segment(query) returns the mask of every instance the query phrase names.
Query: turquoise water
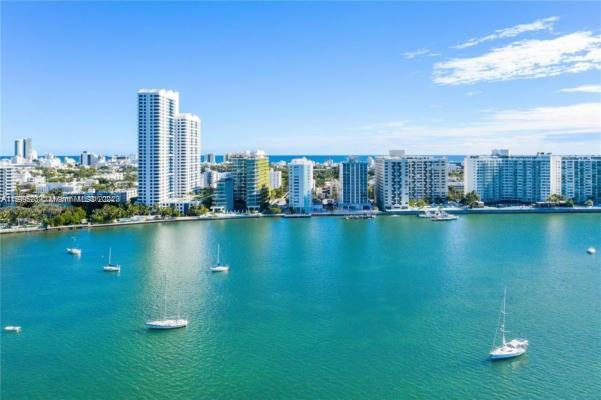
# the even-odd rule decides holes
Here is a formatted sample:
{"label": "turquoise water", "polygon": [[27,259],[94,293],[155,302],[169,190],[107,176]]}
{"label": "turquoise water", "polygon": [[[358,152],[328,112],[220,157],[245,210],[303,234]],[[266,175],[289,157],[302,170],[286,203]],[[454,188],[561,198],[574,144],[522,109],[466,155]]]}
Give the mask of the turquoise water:
{"label": "turquoise water", "polygon": [[[1,333],[1,397],[13,399],[52,398],[286,399],[411,398],[581,399],[599,398],[601,387],[601,253],[591,257],[584,252],[589,245],[601,250],[601,215],[469,215],[448,223],[434,223],[413,217],[381,217],[377,219],[349,221],[340,218],[276,219],[190,222],[1,237],[1,323],[23,325],[22,334]],[[486,357],[492,341],[504,286],[508,286],[508,323],[513,335],[530,339],[529,354],[512,361],[489,362]],[[179,298],[191,325],[178,331],[150,332],[143,329],[144,320],[159,315],[165,271],[168,275],[168,301],[174,313]],[[229,274],[210,274],[206,268],[214,261],[217,243],[221,243],[222,259],[232,265]],[[102,272],[109,248],[123,271],[116,276]],[[66,254],[65,249],[74,243],[84,249],[81,259]]]}

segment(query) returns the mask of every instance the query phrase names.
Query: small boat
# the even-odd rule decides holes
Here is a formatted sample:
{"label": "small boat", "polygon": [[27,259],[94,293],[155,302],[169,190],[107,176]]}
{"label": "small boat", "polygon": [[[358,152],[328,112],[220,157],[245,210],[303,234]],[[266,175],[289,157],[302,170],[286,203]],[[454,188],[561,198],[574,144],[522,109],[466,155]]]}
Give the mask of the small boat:
{"label": "small boat", "polygon": [[587,249],[587,253],[590,254],[591,254],[591,255],[596,253],[596,249],[594,247],[590,247]]}
{"label": "small boat", "polygon": [[111,250],[113,249],[109,249],[109,260],[108,264],[103,267],[103,270],[106,272],[120,272],[120,265],[118,264],[113,264],[111,261]]}
{"label": "small boat", "polygon": [[425,211],[418,213],[417,216],[419,218],[432,218],[434,214],[430,211],[429,210],[425,210]]}
{"label": "small boat", "polygon": [[500,346],[495,347],[496,333],[493,342],[493,347],[489,354],[491,360],[507,359],[517,357],[527,352],[528,348],[528,340],[524,339],[513,339],[509,341],[506,340],[505,334],[510,332],[505,329],[506,309],[506,288],[505,288],[502,308],[500,314],[500,318],[499,331],[502,336],[502,342]]}
{"label": "small boat", "polygon": [[344,219],[349,220],[355,220],[370,219],[374,219],[377,217],[373,214],[356,214],[352,215],[348,215],[344,217]]}
{"label": "small boat", "polygon": [[4,327],[4,331],[11,332],[13,332],[20,333],[22,328],[20,327],[22,326],[11,326],[9,325]]}
{"label": "small boat", "polygon": [[218,243],[217,261],[216,265],[210,267],[210,271],[213,272],[228,272],[229,270],[229,265],[220,263],[220,246]]}
{"label": "small boat", "polygon": [[74,255],[77,256],[81,256],[82,252],[81,249],[77,248],[67,248],[66,250],[68,254]]}
{"label": "small boat", "polygon": [[447,221],[456,220],[459,218],[455,215],[449,214],[442,210],[438,210],[438,211],[434,213],[431,217],[431,221]]}
{"label": "small boat", "polygon": [[178,312],[176,318],[168,318],[167,315],[167,276],[165,273],[164,305],[163,319],[147,321],[145,324],[145,328],[153,330],[164,330],[182,328],[188,326],[188,320],[184,318],[180,317],[179,308],[179,298],[178,301]]}

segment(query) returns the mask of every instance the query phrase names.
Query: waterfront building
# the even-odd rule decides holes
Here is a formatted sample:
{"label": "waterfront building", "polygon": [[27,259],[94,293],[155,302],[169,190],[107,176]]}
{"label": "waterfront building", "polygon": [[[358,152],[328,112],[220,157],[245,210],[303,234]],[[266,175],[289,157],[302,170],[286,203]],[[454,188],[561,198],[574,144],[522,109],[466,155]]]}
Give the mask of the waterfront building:
{"label": "waterfront building", "polygon": [[288,206],[295,212],[306,213],[310,213],[312,208],[313,171],[313,163],[305,158],[300,158],[298,159],[293,159],[288,165],[288,200],[289,198]]}
{"label": "waterfront building", "polygon": [[391,151],[391,155],[377,158],[376,163],[375,196],[378,207],[381,211],[407,207],[410,200],[423,200],[431,202],[438,202],[445,201],[448,196],[447,157],[423,156],[408,156],[401,150]]}
{"label": "waterfront building", "polygon": [[591,199],[595,205],[601,203],[601,156],[593,156],[576,155],[572,156],[561,156],[561,193],[564,198],[573,200],[576,203],[583,203]]}
{"label": "waterfront building", "polygon": [[561,157],[552,155],[548,153],[541,153],[531,156],[520,156],[510,155],[507,150],[502,151],[496,150],[489,156],[467,156],[464,161],[464,194],[475,191],[485,203],[515,202],[530,203],[544,201],[552,194],[561,194]]}
{"label": "waterfront building", "polygon": [[175,91],[162,89],[140,89],[138,93],[138,180],[139,202],[150,206],[159,205],[169,205],[169,200],[189,193],[200,185],[199,167],[200,147],[200,120],[197,116],[190,114],[179,114],[179,93]]}
{"label": "waterfront building", "polygon": [[176,133],[174,139],[175,144],[174,159],[174,181],[175,187],[174,192],[176,197],[187,196],[200,187],[200,126],[201,122],[198,116],[187,113],[176,115]]}
{"label": "waterfront building", "polygon": [[340,184],[339,207],[346,209],[362,210],[370,207],[368,196],[368,162],[362,161],[355,157],[350,157],[339,164],[339,180]]}
{"label": "waterfront building", "polygon": [[14,196],[16,192],[16,181],[15,176],[16,172],[16,168],[8,164],[0,164],[0,202],[4,203],[3,201],[6,196]]}
{"label": "waterfront building", "polygon": [[37,153],[33,150],[32,145],[32,138],[23,138],[21,139],[16,139],[14,143],[14,153],[13,162],[16,164],[21,164],[25,162],[30,163],[37,158]]}
{"label": "waterfront building", "polygon": [[281,187],[282,185],[282,172],[280,171],[271,169],[269,172],[269,185],[270,189],[277,189]]}
{"label": "waterfront building", "polygon": [[239,153],[229,154],[228,159],[231,164],[231,168],[233,180],[233,190],[235,206],[236,209],[258,210],[268,199],[269,183],[269,161],[267,155],[262,151],[247,151]]}
{"label": "waterfront building", "polygon": [[19,158],[23,158],[23,140],[21,139],[16,139],[14,143],[14,157],[18,159]]}
{"label": "waterfront building", "polygon": [[234,187],[233,178],[231,173],[223,173],[220,177],[216,184],[216,188],[213,200],[213,205],[212,207],[213,211],[221,211],[221,212],[234,210]]}

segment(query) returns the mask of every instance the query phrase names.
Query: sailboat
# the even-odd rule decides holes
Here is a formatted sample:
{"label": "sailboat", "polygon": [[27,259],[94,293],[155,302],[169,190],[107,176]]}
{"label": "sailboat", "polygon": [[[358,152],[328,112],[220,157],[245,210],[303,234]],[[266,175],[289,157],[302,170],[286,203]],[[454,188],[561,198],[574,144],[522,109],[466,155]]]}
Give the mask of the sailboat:
{"label": "sailboat", "polygon": [[187,326],[188,320],[180,317],[179,308],[179,297],[178,300],[178,312],[176,318],[167,318],[167,276],[165,273],[164,305],[163,319],[149,321],[144,324],[147,329],[161,330],[181,328]]}
{"label": "sailboat", "polygon": [[217,260],[217,264],[210,267],[211,272],[228,272],[229,270],[229,265],[220,263],[220,246],[218,243]]}
{"label": "sailboat", "polygon": [[109,248],[109,260],[108,264],[103,267],[103,270],[106,272],[119,272],[120,270],[120,265],[111,263],[111,250],[113,250]]}
{"label": "sailboat", "polygon": [[500,320],[499,331],[502,336],[502,345],[495,347],[496,333],[493,342],[493,347],[489,353],[491,361],[492,360],[514,358],[527,352],[528,346],[528,340],[524,339],[513,339],[509,341],[506,340],[505,334],[510,332],[505,329],[506,315],[506,289],[505,287],[502,308],[500,314]]}
{"label": "sailboat", "polygon": [[[80,248],[75,247],[71,247],[66,249],[67,253],[73,255],[77,256],[81,256],[82,252]],[[75,241],[75,239],[73,236],[73,240]]]}

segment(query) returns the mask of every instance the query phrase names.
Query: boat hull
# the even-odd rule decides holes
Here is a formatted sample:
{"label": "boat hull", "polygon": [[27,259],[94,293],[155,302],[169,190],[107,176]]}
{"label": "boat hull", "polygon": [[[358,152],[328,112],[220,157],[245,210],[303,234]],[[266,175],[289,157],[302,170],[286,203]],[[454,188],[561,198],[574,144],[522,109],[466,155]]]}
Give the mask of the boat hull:
{"label": "boat hull", "polygon": [[153,330],[165,330],[182,328],[187,326],[188,321],[184,319],[176,319],[174,320],[170,320],[150,321],[145,324],[145,328]]}

